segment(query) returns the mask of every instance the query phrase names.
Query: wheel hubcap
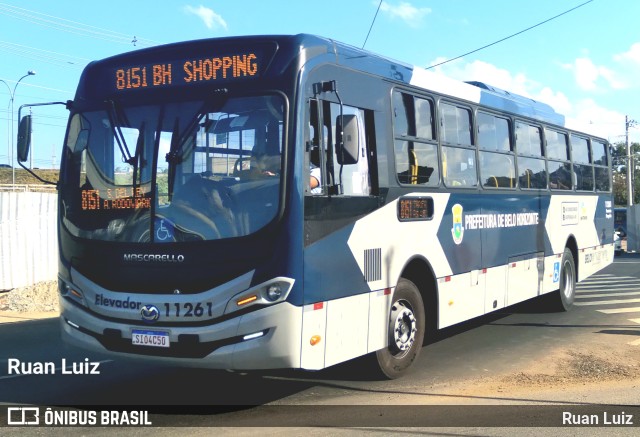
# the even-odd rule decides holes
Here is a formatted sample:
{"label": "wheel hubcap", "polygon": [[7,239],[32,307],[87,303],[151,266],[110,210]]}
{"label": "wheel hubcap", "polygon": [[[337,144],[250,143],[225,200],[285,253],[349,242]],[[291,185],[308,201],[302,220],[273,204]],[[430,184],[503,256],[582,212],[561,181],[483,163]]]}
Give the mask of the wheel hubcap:
{"label": "wheel hubcap", "polygon": [[413,344],[415,340],[417,329],[417,321],[411,308],[406,301],[397,301],[392,308],[392,320],[394,321],[393,330],[393,338],[396,348],[401,352],[405,352],[409,350]]}

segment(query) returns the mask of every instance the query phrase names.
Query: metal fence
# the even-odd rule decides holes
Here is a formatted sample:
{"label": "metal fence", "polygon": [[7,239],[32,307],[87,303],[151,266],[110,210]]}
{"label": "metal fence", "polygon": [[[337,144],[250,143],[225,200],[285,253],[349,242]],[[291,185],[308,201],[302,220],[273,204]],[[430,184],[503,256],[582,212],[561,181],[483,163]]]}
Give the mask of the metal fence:
{"label": "metal fence", "polygon": [[0,184],[0,192],[42,192],[51,193],[56,192],[57,189],[55,185],[44,185],[40,184],[36,185],[32,184]]}
{"label": "metal fence", "polygon": [[57,229],[56,225],[57,193],[34,192],[24,188],[21,192],[13,191],[0,191],[0,290],[8,290],[19,287],[32,285],[38,282],[49,280],[55,280],[57,276]]}

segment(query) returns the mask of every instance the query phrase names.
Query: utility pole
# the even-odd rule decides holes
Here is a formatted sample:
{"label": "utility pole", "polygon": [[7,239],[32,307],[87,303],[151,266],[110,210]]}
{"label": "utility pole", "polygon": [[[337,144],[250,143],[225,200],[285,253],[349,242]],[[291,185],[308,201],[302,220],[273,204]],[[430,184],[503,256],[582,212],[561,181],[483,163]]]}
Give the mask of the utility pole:
{"label": "utility pole", "polygon": [[625,139],[627,154],[627,190],[628,200],[627,205],[632,207],[633,203],[633,184],[634,162],[633,157],[631,151],[631,146],[629,140],[629,129],[638,123],[634,120],[629,120],[629,116],[625,116]]}
{"label": "utility pole", "polygon": [[[35,149],[33,148],[33,144],[31,145],[32,149],[30,155],[30,168],[33,169],[33,156],[35,153]],[[30,114],[32,117],[32,108],[29,108]]]}

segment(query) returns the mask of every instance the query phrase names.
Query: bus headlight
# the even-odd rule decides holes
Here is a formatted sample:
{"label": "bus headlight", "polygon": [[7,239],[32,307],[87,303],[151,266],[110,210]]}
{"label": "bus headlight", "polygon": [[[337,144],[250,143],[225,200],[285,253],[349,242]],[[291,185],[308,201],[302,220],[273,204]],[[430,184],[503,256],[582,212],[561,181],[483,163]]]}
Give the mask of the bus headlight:
{"label": "bus headlight", "polygon": [[278,277],[263,283],[237,294],[230,299],[227,304],[225,310],[225,314],[231,313],[240,309],[243,309],[256,304],[266,305],[270,305],[284,301],[287,297],[294,283],[293,279],[282,277]]}
{"label": "bus headlight", "polygon": [[282,295],[282,289],[280,284],[276,283],[269,286],[267,289],[266,295],[267,299],[273,302],[277,301]]}

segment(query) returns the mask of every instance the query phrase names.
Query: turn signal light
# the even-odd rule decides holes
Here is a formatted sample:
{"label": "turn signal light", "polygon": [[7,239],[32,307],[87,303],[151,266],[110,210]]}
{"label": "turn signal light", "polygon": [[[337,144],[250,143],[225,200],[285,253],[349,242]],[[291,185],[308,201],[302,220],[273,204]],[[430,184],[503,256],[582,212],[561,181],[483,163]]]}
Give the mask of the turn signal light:
{"label": "turn signal light", "polygon": [[310,342],[311,346],[315,346],[317,344],[321,341],[321,336],[317,335],[315,335],[311,337]]}
{"label": "turn signal light", "polygon": [[252,295],[238,300],[237,303],[238,306],[242,306],[249,303],[256,301],[258,299],[257,295]]}

